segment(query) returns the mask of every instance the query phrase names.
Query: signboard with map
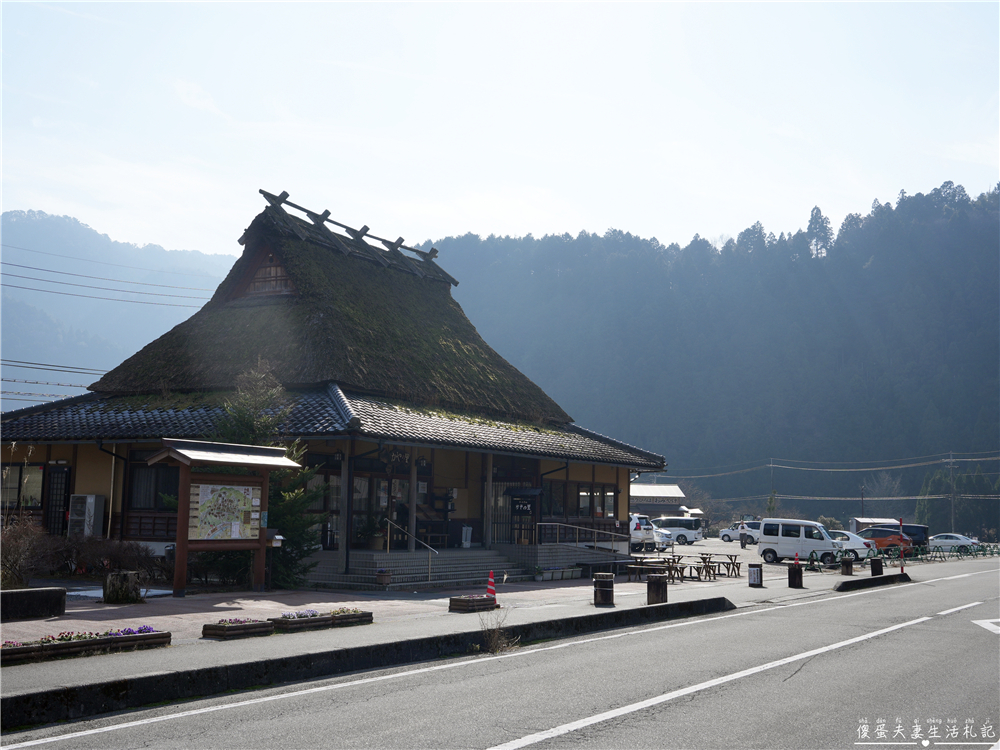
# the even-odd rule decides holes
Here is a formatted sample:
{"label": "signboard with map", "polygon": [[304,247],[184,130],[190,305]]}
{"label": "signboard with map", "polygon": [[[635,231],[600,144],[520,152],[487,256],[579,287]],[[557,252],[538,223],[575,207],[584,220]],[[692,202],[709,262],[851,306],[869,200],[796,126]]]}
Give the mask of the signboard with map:
{"label": "signboard with map", "polygon": [[258,540],[261,526],[261,487],[212,484],[191,484],[188,540]]}

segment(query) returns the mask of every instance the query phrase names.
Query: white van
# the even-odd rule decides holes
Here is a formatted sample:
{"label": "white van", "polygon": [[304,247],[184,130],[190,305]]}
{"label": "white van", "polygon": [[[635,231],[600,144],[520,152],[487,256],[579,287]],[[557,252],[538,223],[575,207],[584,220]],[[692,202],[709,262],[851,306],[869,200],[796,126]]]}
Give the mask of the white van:
{"label": "white van", "polygon": [[674,541],[678,544],[692,544],[703,539],[702,524],[702,519],[695,517],[669,517],[663,516],[655,519],[651,519],[651,523],[658,529],[670,532]]}
{"label": "white van", "polygon": [[806,562],[813,551],[824,565],[834,563],[836,551],[843,548],[843,542],[832,539],[823,525],[817,522],[797,519],[765,518],[761,522],[758,546],[758,554],[768,563],[780,562],[787,558],[794,558],[797,553],[801,562]]}

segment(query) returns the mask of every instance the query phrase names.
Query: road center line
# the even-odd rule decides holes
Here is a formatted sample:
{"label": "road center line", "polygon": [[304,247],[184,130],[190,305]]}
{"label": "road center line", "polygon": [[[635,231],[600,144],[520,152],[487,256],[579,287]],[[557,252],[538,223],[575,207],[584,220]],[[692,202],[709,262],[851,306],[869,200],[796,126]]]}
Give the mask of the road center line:
{"label": "road center line", "polygon": [[[525,657],[541,653],[592,643],[682,627],[688,627],[732,618],[783,610],[792,607],[823,603],[875,593],[882,589],[870,589],[853,593],[774,606],[761,609],[745,609],[739,612],[708,618],[694,618],[675,623],[574,640],[554,645],[523,649],[510,653],[453,662],[334,684],[249,699],[237,702],[184,711],[123,723],[3,746],[3,750],[14,750],[88,736],[252,705],[401,678],[476,665],[489,661]],[[934,583],[949,578],[941,578],[902,584],[897,588]],[[997,573],[992,570],[965,575],[977,575],[981,573]]]}
{"label": "road center line", "polygon": [[848,646],[932,619],[928,617],[923,617],[850,639],[727,675],[612,710],[517,739],[494,747],[489,750],[515,750],[587,727],[602,722],[659,705],[668,701],[727,683],[739,679]]}

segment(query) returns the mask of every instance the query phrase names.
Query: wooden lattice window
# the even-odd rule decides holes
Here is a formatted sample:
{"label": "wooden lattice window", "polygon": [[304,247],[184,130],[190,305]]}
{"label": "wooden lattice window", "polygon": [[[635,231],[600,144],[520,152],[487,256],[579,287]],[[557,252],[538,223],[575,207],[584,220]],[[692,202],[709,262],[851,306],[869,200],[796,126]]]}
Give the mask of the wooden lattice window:
{"label": "wooden lattice window", "polygon": [[255,273],[247,287],[246,295],[261,295],[291,293],[292,289],[291,281],[285,270],[273,253],[269,253]]}

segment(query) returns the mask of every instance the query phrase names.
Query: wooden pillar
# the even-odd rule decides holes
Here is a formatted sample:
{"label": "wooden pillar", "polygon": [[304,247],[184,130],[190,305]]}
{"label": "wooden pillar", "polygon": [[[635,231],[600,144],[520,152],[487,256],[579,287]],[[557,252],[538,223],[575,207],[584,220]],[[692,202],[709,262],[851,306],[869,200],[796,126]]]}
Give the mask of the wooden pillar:
{"label": "wooden pillar", "polygon": [[410,463],[409,496],[408,529],[409,535],[407,538],[407,549],[410,553],[415,551],[416,518],[417,512],[417,479],[416,448],[411,452]]}
{"label": "wooden pillar", "polygon": [[190,501],[191,471],[190,466],[182,463],[179,468],[178,507],[177,514],[177,529],[175,543],[175,566],[173,588],[173,597],[184,597],[186,592],[186,581],[188,554],[188,538],[190,518]]}
{"label": "wooden pillar", "polygon": [[484,513],[484,530],[483,547],[486,549],[492,549],[492,536],[493,506],[494,502],[493,491],[493,453],[488,453],[486,455]]}
{"label": "wooden pillar", "polygon": [[[267,528],[261,523],[258,528],[258,547],[254,550],[253,569],[253,587],[256,592],[263,592],[265,588],[266,559],[267,541]],[[261,489],[260,520],[263,521],[264,515],[268,510],[269,480],[269,470],[263,469],[263,484]],[[267,523],[270,524],[270,518]]]}

